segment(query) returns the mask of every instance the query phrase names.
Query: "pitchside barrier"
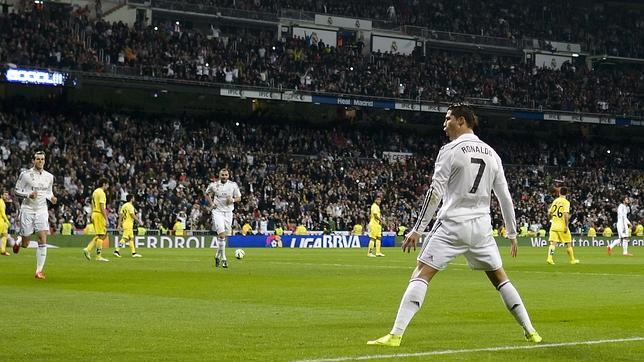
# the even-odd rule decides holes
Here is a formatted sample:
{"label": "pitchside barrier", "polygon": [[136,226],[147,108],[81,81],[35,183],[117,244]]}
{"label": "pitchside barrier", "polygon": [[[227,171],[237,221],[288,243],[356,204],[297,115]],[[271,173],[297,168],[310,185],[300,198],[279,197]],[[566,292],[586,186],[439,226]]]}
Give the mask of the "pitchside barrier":
{"label": "pitchside barrier", "polygon": [[[227,246],[231,248],[266,247],[278,247],[289,248],[356,248],[367,247],[369,243],[369,236],[343,235],[318,235],[283,235],[279,238],[274,235],[257,235],[241,236],[237,235],[228,237]],[[148,236],[135,236],[136,248],[217,248],[217,237],[213,235],[189,236],[169,236],[152,235]],[[74,235],[70,236],[50,235],[47,243],[60,247],[85,247],[92,237],[88,235]],[[395,236],[382,236],[382,247],[391,247],[395,245]],[[113,247],[120,237],[109,235],[109,247]]]}
{"label": "pitchside barrier", "polygon": [[[367,247],[369,242],[369,236],[339,235],[281,235],[281,243],[282,248],[360,248]],[[152,235],[148,236],[135,236],[136,248],[216,248],[217,237],[213,235],[189,236],[169,236]],[[243,236],[235,235],[228,238],[227,246],[231,248],[274,247],[279,247],[280,241],[275,235],[255,235]],[[47,238],[49,244],[60,247],[85,247],[92,237],[88,235],[74,235],[70,236],[56,235],[51,235]],[[573,237],[573,246],[578,247],[606,247],[608,242],[617,238],[599,237],[595,238],[581,237]],[[547,247],[549,243],[546,237],[519,237],[518,242],[521,247]],[[400,246],[405,237],[399,236],[382,236],[382,247],[389,247]],[[631,237],[630,246],[644,246],[644,237]],[[496,237],[497,244],[501,247],[510,246],[509,242],[506,238]],[[110,245],[105,247],[113,247],[120,236],[109,236]]]}

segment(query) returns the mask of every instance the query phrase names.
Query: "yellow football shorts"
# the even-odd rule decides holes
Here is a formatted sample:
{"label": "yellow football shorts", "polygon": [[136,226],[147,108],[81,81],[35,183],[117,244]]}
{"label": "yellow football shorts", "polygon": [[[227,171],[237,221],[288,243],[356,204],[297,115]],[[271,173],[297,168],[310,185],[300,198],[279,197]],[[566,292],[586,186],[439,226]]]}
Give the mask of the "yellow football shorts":
{"label": "yellow football shorts", "polygon": [[94,226],[96,236],[97,235],[106,235],[107,233],[107,224],[105,219],[103,215],[98,213],[92,213],[92,222]]}
{"label": "yellow football shorts", "polygon": [[370,224],[369,227],[369,237],[373,239],[380,238],[382,237],[382,226],[377,224]]}
{"label": "yellow football shorts", "polygon": [[570,243],[571,243],[572,240],[570,230],[564,233],[563,231],[553,231],[551,230],[549,234],[549,241],[553,242]]}

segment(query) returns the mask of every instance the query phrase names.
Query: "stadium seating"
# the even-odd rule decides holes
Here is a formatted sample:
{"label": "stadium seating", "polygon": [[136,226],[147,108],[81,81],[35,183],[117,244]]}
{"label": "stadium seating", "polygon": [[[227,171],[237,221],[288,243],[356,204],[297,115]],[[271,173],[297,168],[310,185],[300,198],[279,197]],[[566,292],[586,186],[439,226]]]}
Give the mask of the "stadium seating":
{"label": "stadium seating", "polygon": [[[235,224],[237,229],[246,222],[256,224],[262,217],[269,221],[269,230],[277,223],[291,226],[304,221],[308,230],[350,230],[355,222],[367,222],[368,208],[376,191],[382,191],[386,230],[395,230],[399,224],[412,225],[423,196],[430,182],[434,158],[444,140],[437,134],[426,135],[347,128],[323,129],[270,122],[266,124],[240,120],[236,126],[234,120],[148,117],[102,112],[40,112],[17,108],[0,111],[2,185],[7,188],[12,188],[21,169],[30,166],[31,150],[43,147],[48,154],[46,168],[56,175],[56,193],[59,197],[59,205],[51,209],[51,222],[59,229],[63,221],[72,220],[81,229],[86,225],[89,214],[89,197],[99,176],[107,176],[111,182],[108,203],[113,227],[118,208],[126,193],[136,193],[143,220],[150,229],[168,227],[182,211],[186,213],[189,229],[210,229],[210,222],[202,192],[221,166],[227,165],[232,171],[232,179],[239,183],[242,193],[242,203],[236,207]],[[496,138],[492,135],[481,136],[497,149],[506,164],[508,178],[517,209],[517,220],[522,223],[547,225],[547,204],[554,178],[571,186],[572,212],[571,229],[577,231],[593,223],[600,225],[612,224],[614,209],[622,196],[637,193],[637,186],[644,176],[644,155],[631,149],[632,145],[605,145],[597,141],[592,143]],[[403,162],[391,162],[382,151],[397,151],[414,153]],[[644,218],[644,209],[634,202],[632,216],[635,221]],[[493,203],[492,215],[495,224],[500,225],[502,219],[497,205]],[[12,214],[15,226],[16,210],[14,206]]]}
{"label": "stadium seating", "polygon": [[70,14],[62,10],[0,15],[0,63],[11,63],[23,66],[50,67],[222,83],[260,86],[330,93],[338,93],[449,102],[466,99],[486,99],[493,105],[525,108],[640,116],[644,113],[642,68],[638,67],[598,67],[590,69],[583,65],[566,64],[559,70],[543,69],[527,65],[520,58],[428,49],[425,55],[416,54],[409,56],[376,53],[363,55],[359,47],[333,48],[298,38],[275,40],[275,35],[267,31],[230,28],[213,38],[197,30],[183,29],[177,30],[169,23],[142,28],[138,26],[130,28],[123,24],[89,20],[85,14],[75,12]]}
{"label": "stadium seating", "polygon": [[552,0],[538,1],[512,1],[494,0],[482,2],[463,0],[439,0],[428,2],[413,0],[375,1],[360,0],[354,1],[330,0],[323,1],[307,0],[264,1],[260,0],[169,0],[151,1],[158,7],[170,6],[174,3],[192,4],[270,13],[279,15],[295,11],[377,20],[384,26],[418,26],[432,30],[520,40],[525,38],[580,43],[583,49],[591,54],[605,54],[625,57],[644,58],[644,45],[640,40],[644,35],[644,9],[635,1],[631,1],[634,6],[597,0],[591,1]]}

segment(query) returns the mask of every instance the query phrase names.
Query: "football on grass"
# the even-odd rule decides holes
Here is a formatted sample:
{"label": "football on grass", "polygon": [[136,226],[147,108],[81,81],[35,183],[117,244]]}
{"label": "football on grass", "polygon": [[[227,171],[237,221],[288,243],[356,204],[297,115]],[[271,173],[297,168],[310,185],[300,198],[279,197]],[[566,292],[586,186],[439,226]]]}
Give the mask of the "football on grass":
{"label": "football on grass", "polygon": [[238,259],[243,259],[245,255],[245,252],[241,249],[236,249],[234,253],[234,256]]}

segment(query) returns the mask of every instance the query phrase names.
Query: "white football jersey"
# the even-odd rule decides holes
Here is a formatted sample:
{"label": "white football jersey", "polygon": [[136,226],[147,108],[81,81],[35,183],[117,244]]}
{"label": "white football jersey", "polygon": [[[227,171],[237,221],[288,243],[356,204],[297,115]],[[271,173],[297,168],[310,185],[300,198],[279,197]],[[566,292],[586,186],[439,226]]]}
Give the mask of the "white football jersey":
{"label": "white football jersey", "polygon": [[225,212],[232,212],[234,209],[234,203],[229,204],[228,205],[226,201],[229,196],[233,198],[241,196],[240,191],[238,186],[235,182],[231,181],[227,181],[225,184],[220,181],[210,183],[206,190],[206,194],[210,194],[212,199],[215,206],[215,210]]}
{"label": "white football jersey", "polygon": [[[15,194],[23,199],[21,205],[21,210],[28,212],[47,212],[48,209],[46,200],[50,200],[53,196],[53,175],[45,170],[38,171],[33,167],[22,172],[17,181],[15,188]],[[34,191],[38,192],[36,198],[32,199],[28,197]]]}
{"label": "white football jersey", "polygon": [[622,203],[618,206],[617,213],[617,227],[619,230],[623,229],[629,225],[630,223],[628,219],[628,214],[630,210],[629,207]]}
{"label": "white football jersey", "polygon": [[499,201],[509,238],[514,238],[517,234],[515,215],[511,197],[500,158],[492,148],[473,134],[463,134],[455,140],[442,147],[436,160],[432,183],[426,195],[419,217],[413,230],[422,233],[430,222],[441,200],[443,203],[436,218],[460,222],[484,216],[489,215],[492,190]]}

